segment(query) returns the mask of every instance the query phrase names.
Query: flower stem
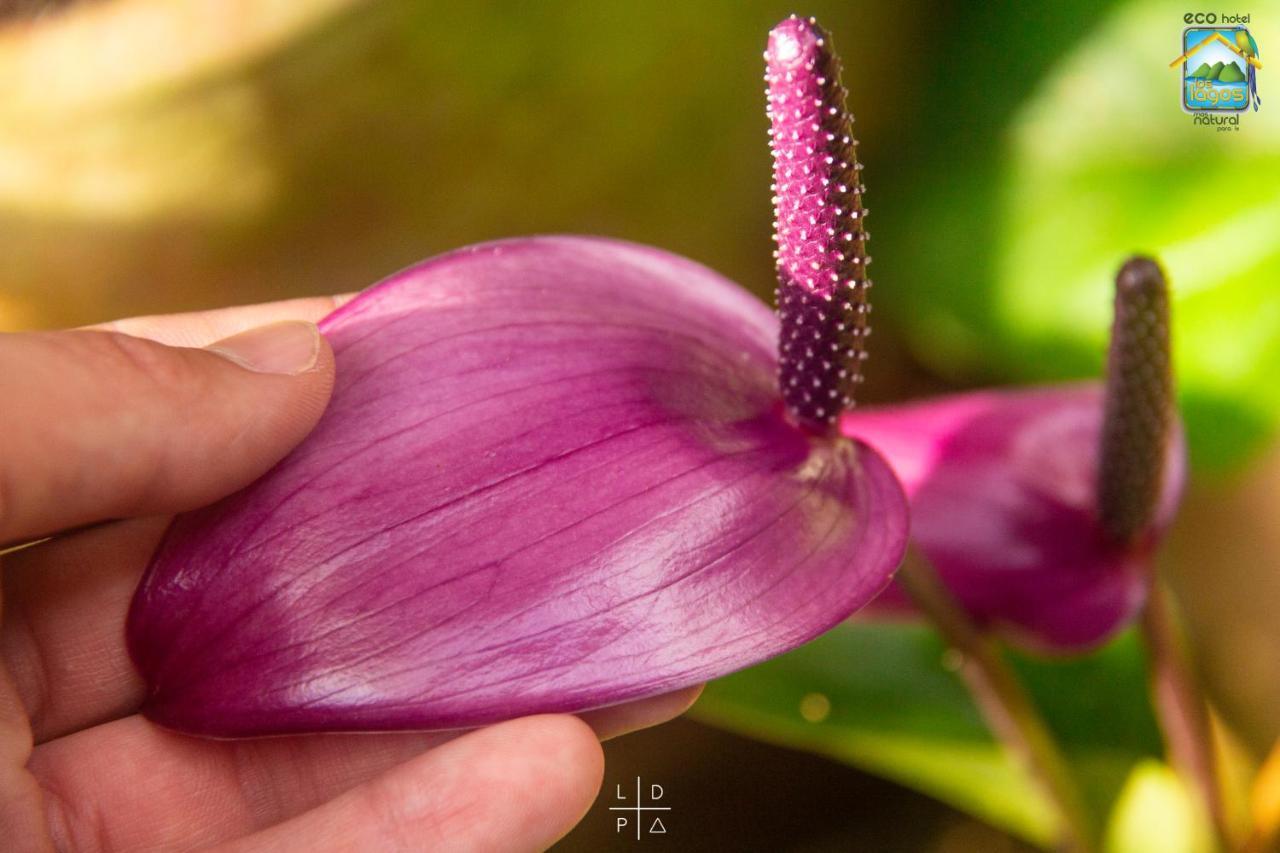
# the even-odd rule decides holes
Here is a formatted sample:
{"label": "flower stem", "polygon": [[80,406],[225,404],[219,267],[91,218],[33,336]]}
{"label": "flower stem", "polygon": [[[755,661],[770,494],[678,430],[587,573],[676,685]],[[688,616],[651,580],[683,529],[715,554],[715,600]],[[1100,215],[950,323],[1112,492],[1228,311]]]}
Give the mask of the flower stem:
{"label": "flower stem", "polygon": [[977,626],[955,600],[926,559],[913,548],[896,579],[941,634],[946,642],[963,656],[960,673],[996,736],[1018,755],[1027,771],[1038,783],[1060,817],[1061,848],[1086,852],[1093,849],[1090,821],[1078,789],[1054,737],[994,640]]}
{"label": "flower stem", "polygon": [[1141,619],[1141,629],[1147,649],[1151,695],[1171,762],[1198,795],[1213,826],[1223,849],[1229,849],[1230,830],[1218,781],[1217,760],[1206,708],[1191,668],[1186,646],[1178,627],[1169,594],[1163,584],[1155,581]]}

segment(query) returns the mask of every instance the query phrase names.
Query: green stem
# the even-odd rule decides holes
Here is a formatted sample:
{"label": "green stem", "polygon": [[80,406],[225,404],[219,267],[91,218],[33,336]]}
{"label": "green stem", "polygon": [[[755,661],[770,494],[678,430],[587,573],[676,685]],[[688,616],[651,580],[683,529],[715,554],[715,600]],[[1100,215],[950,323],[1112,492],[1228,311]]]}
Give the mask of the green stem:
{"label": "green stem", "polygon": [[1153,583],[1141,622],[1141,629],[1148,654],[1151,695],[1171,762],[1198,796],[1216,832],[1222,849],[1231,849],[1229,825],[1218,781],[1217,759],[1206,707],[1192,671],[1185,643],[1176,620],[1169,594],[1164,585],[1157,581]]}
{"label": "green stem", "polygon": [[948,644],[963,656],[960,673],[996,736],[1019,757],[1029,775],[1037,782],[1060,817],[1061,849],[1084,852],[1093,849],[1091,824],[1078,789],[1054,737],[994,640],[975,625],[941,581],[932,566],[919,554],[912,551],[897,576],[898,582],[939,631]]}

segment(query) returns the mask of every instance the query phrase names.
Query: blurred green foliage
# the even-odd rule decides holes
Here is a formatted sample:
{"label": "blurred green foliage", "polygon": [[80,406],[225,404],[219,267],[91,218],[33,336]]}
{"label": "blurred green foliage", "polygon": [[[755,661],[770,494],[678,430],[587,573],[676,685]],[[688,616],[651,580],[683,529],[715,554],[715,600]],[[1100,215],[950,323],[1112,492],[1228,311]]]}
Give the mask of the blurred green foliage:
{"label": "blurred green foliage", "polygon": [[[1129,4],[1060,65],[1039,94],[1023,108],[1013,128],[1013,157],[1003,199],[1004,225],[994,309],[1012,347],[1025,354],[1019,373],[1049,376],[1097,367],[1108,315],[1108,284],[1117,259],[1137,248],[1157,253],[1165,263],[1173,287],[1176,352],[1183,406],[1194,461],[1217,469],[1237,464],[1261,447],[1280,417],[1280,383],[1273,378],[1280,361],[1280,123],[1280,111],[1265,108],[1241,116],[1238,132],[1192,125],[1191,118],[1172,108],[1181,71],[1166,66],[1179,52],[1177,43],[1151,37],[1182,11],[1182,6],[1164,1]],[[1259,41],[1280,46],[1280,2],[1249,4]]]}
{"label": "blurred green foliage", "polygon": [[[951,231],[936,249],[910,254],[889,299],[918,352],[935,368],[960,379],[978,376],[1021,381],[1098,375],[1102,369],[1113,276],[1121,261],[1134,250],[1155,253],[1166,264],[1175,296],[1175,336],[1180,387],[1194,464],[1216,470],[1237,466],[1266,444],[1280,418],[1280,384],[1273,379],[1280,357],[1280,137],[1280,111],[1265,108],[1241,116],[1238,133],[1195,126],[1179,105],[1180,72],[1167,66],[1180,52],[1183,5],[1162,1],[1125,4],[1097,20],[1083,39],[1059,56],[1052,45],[1026,37],[1027,22],[995,25],[1000,45],[1034,45],[1056,59],[1030,93],[990,84],[1008,112],[983,118],[983,139],[970,138],[968,154],[929,157],[933,164],[949,161],[957,173],[915,195],[925,200],[908,214],[913,222],[936,222]],[[1259,43],[1280,44],[1280,3],[1264,2],[1248,6]],[[981,76],[955,84],[967,92],[980,90],[993,62],[971,63]],[[1013,55],[1005,61],[1021,70],[1024,57]]]}
{"label": "blurred green foliage", "polygon": [[[909,785],[983,818],[1039,845],[1050,846],[1058,832],[1054,815],[1013,757],[993,738],[958,675],[947,664],[946,648],[931,630],[919,625],[872,622],[846,623],[804,647],[767,663],[711,683],[692,712],[695,718],[772,742],[823,754]],[[1147,700],[1145,667],[1140,646],[1131,632],[1089,656],[1068,661],[1015,657],[1016,668],[1059,741],[1080,782],[1099,831],[1137,761],[1160,754],[1160,736]]]}

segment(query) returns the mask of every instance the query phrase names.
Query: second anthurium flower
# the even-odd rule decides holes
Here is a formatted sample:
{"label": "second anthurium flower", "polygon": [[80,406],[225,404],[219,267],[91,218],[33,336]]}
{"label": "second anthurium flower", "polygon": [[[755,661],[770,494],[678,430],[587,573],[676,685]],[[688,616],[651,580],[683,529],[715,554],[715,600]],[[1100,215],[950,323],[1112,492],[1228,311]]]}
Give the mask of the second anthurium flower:
{"label": "second anthurium flower", "polygon": [[149,685],[144,711],[157,722],[191,732],[229,736],[324,730],[461,727],[537,712],[575,711],[679,689],[796,647],[845,618],[885,589],[904,552],[908,523],[904,493],[886,462],[865,444],[838,434],[838,416],[852,401],[867,331],[865,257],[857,163],[835,58],[816,24],[791,18],[772,31],[766,56],[775,161],[780,320],[739,287],[697,264],[654,249],[599,239],[557,237],[516,240],[466,248],[411,268],[370,289],[321,323],[338,360],[332,403],[312,436],[264,478],[228,500],[175,520],[136,595],[127,625],[130,652]]}
{"label": "second anthurium flower", "polygon": [[[1153,551],[1176,513],[1185,478],[1185,447],[1175,409],[1170,353],[1167,285],[1159,266],[1148,258],[1133,258],[1117,275],[1111,345],[1105,383],[970,393],[845,413],[841,426],[846,435],[865,439],[888,457],[911,498],[912,542],[971,618],[1023,645],[1054,652],[1086,649],[1106,640],[1138,615],[1151,584]],[[896,587],[881,599],[882,606],[907,603]]]}

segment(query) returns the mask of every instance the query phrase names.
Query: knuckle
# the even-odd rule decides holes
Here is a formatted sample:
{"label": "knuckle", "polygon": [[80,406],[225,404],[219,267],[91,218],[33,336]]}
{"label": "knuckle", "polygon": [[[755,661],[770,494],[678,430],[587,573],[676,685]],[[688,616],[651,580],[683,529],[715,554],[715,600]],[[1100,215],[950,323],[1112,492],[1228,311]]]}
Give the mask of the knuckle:
{"label": "knuckle", "polygon": [[100,334],[99,339],[104,350],[102,355],[118,373],[123,372],[143,384],[165,389],[171,389],[184,386],[195,378],[196,373],[188,360],[181,351],[149,340],[113,332]]}

